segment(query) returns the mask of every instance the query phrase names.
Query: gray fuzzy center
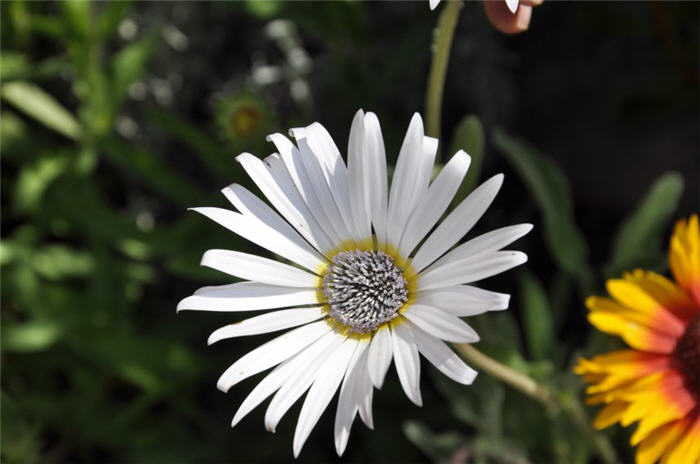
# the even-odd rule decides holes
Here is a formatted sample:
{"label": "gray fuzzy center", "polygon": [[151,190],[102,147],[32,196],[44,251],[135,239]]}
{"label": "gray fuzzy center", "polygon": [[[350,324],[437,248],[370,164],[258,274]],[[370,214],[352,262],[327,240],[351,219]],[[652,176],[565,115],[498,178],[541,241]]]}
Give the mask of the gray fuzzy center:
{"label": "gray fuzzy center", "polygon": [[364,334],[374,331],[382,324],[391,320],[398,316],[399,310],[408,299],[407,283],[401,268],[397,266],[391,256],[381,251],[366,251],[355,250],[338,253],[333,259],[323,277],[322,290],[330,307],[329,317],[335,321],[350,329],[353,333]]}

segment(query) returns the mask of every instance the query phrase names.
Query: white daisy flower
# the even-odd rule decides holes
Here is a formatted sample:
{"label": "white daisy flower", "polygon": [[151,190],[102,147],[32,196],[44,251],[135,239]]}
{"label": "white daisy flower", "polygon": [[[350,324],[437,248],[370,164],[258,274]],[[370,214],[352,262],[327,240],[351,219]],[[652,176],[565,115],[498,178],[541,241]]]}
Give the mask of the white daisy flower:
{"label": "white daisy flower", "polygon": [[[506,3],[508,8],[512,13],[516,12],[518,8],[519,0],[505,0],[505,4]],[[431,10],[433,10],[437,7],[441,0],[429,0],[429,6]]]}
{"label": "white daisy flower", "polygon": [[202,288],[180,302],[177,310],[238,311],[277,310],[217,329],[210,336],[209,343],[231,338],[291,329],[240,358],[222,374],[216,386],[225,392],[244,379],[274,367],[243,402],[232,420],[232,427],[268,397],[274,395],[265,414],[265,427],[273,432],[288,409],[308,390],[296,427],[292,451],[297,455],[334,394],[340,388],[335,424],[335,445],[339,456],[344,452],[356,413],[368,427],[373,428],[372,407],[373,388],[380,388],[393,358],[401,385],[411,401],[421,406],[419,353],[447,376],[460,383],[471,384],[476,375],[444,342],[473,343],[480,339],[474,330],[460,318],[507,308],[509,296],[468,285],[526,262],[527,256],[521,252],[500,250],[532,229],[529,224],[506,227],[479,236],[455,247],[491,204],[502,183],[503,175],[496,175],[477,188],[440,222],[468,169],[471,159],[463,150],[456,153],[431,183],[438,140],[424,135],[421,116],[414,114],[402,145],[390,188],[388,184],[384,141],[376,115],[357,111],[350,130],[347,166],[329,133],[318,123],[290,130],[297,146],[279,132],[268,137],[278,151],[262,160],[246,152],[236,157],[273,208],[239,184],[227,187],[222,191],[239,212],[211,207],[193,209],[290,263],[229,250],[209,250],[203,255],[202,264],[243,280],[232,284]]}

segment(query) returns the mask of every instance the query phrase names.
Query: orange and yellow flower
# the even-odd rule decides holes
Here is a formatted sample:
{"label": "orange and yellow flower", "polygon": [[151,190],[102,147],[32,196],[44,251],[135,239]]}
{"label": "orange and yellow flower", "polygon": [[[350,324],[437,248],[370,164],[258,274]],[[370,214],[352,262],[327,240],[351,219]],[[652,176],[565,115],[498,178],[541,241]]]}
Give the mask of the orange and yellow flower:
{"label": "orange and yellow flower", "polygon": [[637,270],[607,282],[608,297],[589,297],[585,303],[590,310],[589,321],[601,331],[621,337],[630,348],[596,356],[591,359],[580,359],[575,369],[589,383],[587,403],[605,405],[594,420],[594,427],[601,429],[619,422],[624,427],[638,421],[637,427],[630,440],[632,446],[637,446],[636,459],[637,464],[650,464],[660,460],[661,464],[700,464],[700,232],[697,214],[688,219],[677,222],[670,244],[669,261],[675,282],[653,272]]}

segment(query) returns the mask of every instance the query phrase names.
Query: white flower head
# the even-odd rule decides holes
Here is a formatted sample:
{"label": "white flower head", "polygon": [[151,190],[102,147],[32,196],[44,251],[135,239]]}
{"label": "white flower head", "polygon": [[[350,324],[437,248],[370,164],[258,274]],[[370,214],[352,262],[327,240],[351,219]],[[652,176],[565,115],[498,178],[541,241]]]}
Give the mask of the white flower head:
{"label": "white flower head", "polygon": [[[505,2],[508,8],[512,13],[516,12],[518,8],[519,0],[505,0]],[[429,6],[431,10],[433,10],[437,7],[441,0],[429,0]],[[493,0],[486,0],[489,1],[495,1]]]}
{"label": "white flower head", "polygon": [[265,427],[273,432],[283,416],[302,395],[308,391],[298,419],[293,446],[295,457],[336,392],[340,388],[335,424],[335,445],[339,456],[345,451],[352,423],[357,413],[369,428],[373,427],[371,406],[374,388],[380,388],[393,358],[401,385],[411,401],[421,406],[419,352],[442,373],[461,384],[471,384],[476,375],[444,342],[472,343],[480,340],[474,330],[460,318],[507,308],[509,296],[468,285],[526,262],[526,254],[501,249],[530,231],[531,224],[506,227],[482,235],[456,246],[484,213],[502,185],[503,175],[496,175],[477,188],[440,222],[468,170],[471,158],[460,149],[431,181],[438,140],[424,135],[422,118],[416,113],[410,122],[389,188],[384,143],[376,114],[357,111],[350,130],[347,165],[326,129],[317,123],[290,131],[297,145],[279,133],[268,136],[278,151],[263,160],[246,153],[236,157],[272,207],[239,184],[228,186],[222,191],[239,212],[217,208],[194,208],[200,213],[290,263],[230,250],[209,250],[203,255],[202,264],[244,280],[233,284],[202,288],[180,302],[177,310],[232,311],[276,310],[223,327],[210,334],[209,344],[219,340],[295,328],[244,355],[223,373],[216,386],[225,392],[244,379],[273,367],[243,402],[233,418],[232,426],[272,394],[265,418]]}

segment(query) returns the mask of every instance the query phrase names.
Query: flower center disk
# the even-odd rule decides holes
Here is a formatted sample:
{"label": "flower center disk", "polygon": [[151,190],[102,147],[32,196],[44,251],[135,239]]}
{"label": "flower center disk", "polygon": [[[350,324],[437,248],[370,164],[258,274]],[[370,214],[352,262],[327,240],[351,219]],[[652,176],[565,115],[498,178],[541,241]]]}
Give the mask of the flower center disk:
{"label": "flower center disk", "polygon": [[403,274],[403,270],[397,265],[391,256],[379,250],[367,251],[354,250],[337,253],[323,276],[322,291],[330,308],[329,317],[355,334],[366,334],[374,331],[382,324],[390,321],[399,315],[399,311],[408,299],[407,281]]}
{"label": "flower center disk", "polygon": [[679,369],[683,374],[686,386],[690,392],[700,399],[700,314],[689,322],[685,332],[678,341],[674,353]]}

